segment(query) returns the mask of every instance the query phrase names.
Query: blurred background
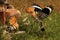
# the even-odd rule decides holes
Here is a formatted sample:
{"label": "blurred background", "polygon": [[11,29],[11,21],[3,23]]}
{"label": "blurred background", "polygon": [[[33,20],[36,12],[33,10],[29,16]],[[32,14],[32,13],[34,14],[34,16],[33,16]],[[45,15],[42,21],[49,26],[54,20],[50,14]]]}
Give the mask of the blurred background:
{"label": "blurred background", "polygon": [[[20,25],[19,30],[23,30],[27,32],[25,33],[14,35],[13,36],[13,32],[11,36],[10,34],[8,35],[4,35],[6,36],[2,37],[3,34],[1,33],[3,32],[1,28],[0,29],[0,40],[60,40],[60,0],[9,0],[7,1],[17,9],[20,10],[20,11],[22,15],[22,19],[21,17],[19,21],[18,19],[19,25]],[[51,15],[47,18],[43,20],[43,24],[45,27],[46,31],[45,32],[41,32],[40,29],[39,24],[35,22],[33,18],[32,19],[31,15],[28,14],[28,16],[24,16],[27,15],[26,10],[26,8],[32,5],[34,3],[35,3],[39,5],[43,8],[47,6],[48,5],[53,5],[54,10],[53,11]],[[27,19],[24,23],[23,20],[25,20],[26,17]],[[28,25],[25,25],[26,24]],[[10,39],[10,37],[11,37],[11,38]]]}

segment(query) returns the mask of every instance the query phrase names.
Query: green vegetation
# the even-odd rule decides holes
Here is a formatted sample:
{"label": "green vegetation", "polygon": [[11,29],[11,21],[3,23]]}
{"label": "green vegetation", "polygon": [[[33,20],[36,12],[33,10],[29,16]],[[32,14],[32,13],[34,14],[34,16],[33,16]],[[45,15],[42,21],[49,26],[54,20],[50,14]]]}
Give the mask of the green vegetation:
{"label": "green vegetation", "polygon": [[[46,31],[45,32],[41,32],[39,27],[38,23],[34,22],[33,18],[29,15],[29,16],[26,22],[28,23],[29,20],[30,22],[30,24],[28,25],[24,25],[23,21],[22,20],[24,17],[21,19],[19,23],[20,23],[20,30],[25,30],[26,32],[26,33],[14,35],[10,35],[12,36],[12,40],[60,40],[60,21],[59,17],[60,19],[60,14],[54,13],[52,13],[49,17],[44,20],[43,23],[45,26]],[[1,40],[2,40],[1,35],[2,37],[1,33],[1,29],[0,31],[0,36],[1,34],[0,39]],[[31,19],[30,20],[30,18],[31,18]]]}
{"label": "green vegetation", "polygon": [[[30,22],[30,25],[26,26],[27,25],[22,26],[22,30],[23,29],[27,32],[24,34],[16,35],[12,37],[12,39],[17,40],[60,40],[59,36],[60,38],[60,31],[59,33],[60,29],[60,21],[59,17],[60,19],[60,14],[54,13],[52,13],[48,18],[43,21],[43,23],[45,26],[46,31],[45,32],[41,32],[39,27],[38,23],[34,22],[33,18],[30,19],[30,17],[28,18]],[[27,21],[28,21],[28,20],[27,19]]]}

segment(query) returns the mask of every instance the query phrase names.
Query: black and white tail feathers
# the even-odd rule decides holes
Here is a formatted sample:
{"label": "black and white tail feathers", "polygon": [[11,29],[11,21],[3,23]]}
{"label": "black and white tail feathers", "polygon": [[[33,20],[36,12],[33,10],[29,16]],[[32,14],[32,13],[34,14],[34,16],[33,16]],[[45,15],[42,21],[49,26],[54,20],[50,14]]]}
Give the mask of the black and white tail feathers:
{"label": "black and white tail feathers", "polygon": [[33,11],[38,12],[42,12],[46,14],[47,15],[48,15],[53,11],[53,7],[54,6],[50,5],[44,8],[41,8],[40,5],[34,3],[32,6],[33,7],[36,9]]}
{"label": "black and white tail feathers", "polygon": [[48,15],[53,11],[53,7],[54,6],[51,5],[47,6],[47,7],[42,9],[42,12]]}
{"label": "black and white tail feathers", "polygon": [[35,11],[38,12],[42,10],[42,9],[38,4],[34,4],[31,6],[35,8],[34,12]]}

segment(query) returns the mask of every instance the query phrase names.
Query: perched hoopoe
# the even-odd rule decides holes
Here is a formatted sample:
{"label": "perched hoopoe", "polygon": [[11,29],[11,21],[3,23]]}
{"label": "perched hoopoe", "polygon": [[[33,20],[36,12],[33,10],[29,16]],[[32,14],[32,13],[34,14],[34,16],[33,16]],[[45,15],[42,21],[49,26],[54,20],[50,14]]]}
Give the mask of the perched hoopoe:
{"label": "perched hoopoe", "polygon": [[26,13],[30,13],[36,21],[40,24],[41,30],[41,31],[45,31],[45,29],[42,23],[42,20],[48,16],[49,16],[50,12],[51,13],[53,9],[54,8],[50,5],[44,8],[41,8],[39,5],[35,4],[33,5],[29,7],[28,7],[26,11],[28,12]]}

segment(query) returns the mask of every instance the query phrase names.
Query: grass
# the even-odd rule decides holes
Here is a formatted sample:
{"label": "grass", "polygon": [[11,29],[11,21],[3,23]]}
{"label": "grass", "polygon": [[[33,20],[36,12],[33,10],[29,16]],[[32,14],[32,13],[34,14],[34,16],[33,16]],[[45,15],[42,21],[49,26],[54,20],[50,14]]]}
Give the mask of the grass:
{"label": "grass", "polygon": [[[38,23],[34,22],[33,18],[29,15],[29,16],[26,22],[28,23],[28,21],[30,21],[30,25],[23,25],[22,19],[23,21],[24,17],[23,17],[19,23],[20,23],[20,30],[25,30],[26,32],[26,33],[14,35],[12,35],[12,40],[60,40],[60,21],[59,17],[60,19],[60,14],[54,13],[52,13],[48,18],[43,21],[43,23],[45,26],[46,31],[45,32],[41,32],[39,27]],[[1,35],[0,38],[2,40],[1,36],[3,35],[0,34]],[[31,18],[31,19],[30,20],[30,18]]]}
{"label": "grass", "polygon": [[[52,13],[48,18],[43,21],[43,23],[45,26],[46,31],[45,32],[41,32],[39,27],[38,23],[34,22],[33,18],[30,19],[31,15],[29,18],[31,26],[30,24],[30,26],[28,25],[29,26],[24,25],[23,24],[22,29],[26,31],[26,33],[24,34],[16,35],[12,37],[12,40],[60,40],[59,36],[60,38],[60,21],[59,17],[60,19],[60,14],[54,13]],[[27,21],[28,21],[28,20],[27,19]]]}

